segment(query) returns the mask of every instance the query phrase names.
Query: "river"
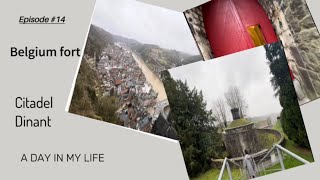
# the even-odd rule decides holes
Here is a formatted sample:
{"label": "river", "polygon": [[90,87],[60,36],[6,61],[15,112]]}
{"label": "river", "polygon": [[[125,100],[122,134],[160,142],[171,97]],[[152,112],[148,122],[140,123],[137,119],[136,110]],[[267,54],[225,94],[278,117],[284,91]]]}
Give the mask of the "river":
{"label": "river", "polygon": [[141,69],[145,76],[147,81],[151,85],[153,90],[158,93],[157,99],[158,101],[162,101],[167,99],[167,97],[164,86],[162,82],[159,78],[153,71],[149,69],[148,65],[140,58],[140,56],[131,51],[132,54],[135,60],[138,64],[138,65]]}

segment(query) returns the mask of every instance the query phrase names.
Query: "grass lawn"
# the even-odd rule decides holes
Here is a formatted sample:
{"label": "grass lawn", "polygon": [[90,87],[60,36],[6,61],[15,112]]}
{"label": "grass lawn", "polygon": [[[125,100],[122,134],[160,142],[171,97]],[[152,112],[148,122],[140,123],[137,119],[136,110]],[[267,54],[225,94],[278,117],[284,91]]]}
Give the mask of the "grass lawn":
{"label": "grass lawn", "polygon": [[[314,162],[314,159],[312,153],[309,149],[298,147],[293,141],[289,140],[287,136],[284,133],[281,127],[280,121],[279,121],[274,125],[273,129],[277,130],[283,134],[285,138],[285,144],[283,145],[284,147],[285,148],[303,158],[310,162]],[[283,152],[284,160],[284,164],[286,169],[288,169],[293,168],[299,166],[304,164],[294,158],[284,153]],[[279,163],[275,165],[267,169],[267,170],[276,169],[281,169],[281,167]],[[266,173],[269,174],[273,172],[271,172]]]}
{"label": "grass lawn", "polygon": [[265,133],[261,134],[258,134],[257,136],[259,140],[259,142],[261,145],[263,149],[268,149],[272,148],[272,146],[280,140],[280,138],[273,134],[269,133]]}
{"label": "grass lawn", "polygon": [[229,129],[232,128],[241,126],[246,125],[251,123],[252,122],[246,119],[242,118],[243,119],[233,120],[228,126]]}
{"label": "grass lawn", "polygon": [[[220,171],[220,169],[212,169],[208,171],[203,174],[202,173],[199,177],[193,178],[190,179],[192,180],[211,180],[218,179]],[[238,179],[236,178],[241,176],[240,170],[239,169],[235,169],[231,168],[233,179]],[[224,174],[222,179],[224,180],[228,180],[229,179],[228,174],[226,169],[225,168]]]}

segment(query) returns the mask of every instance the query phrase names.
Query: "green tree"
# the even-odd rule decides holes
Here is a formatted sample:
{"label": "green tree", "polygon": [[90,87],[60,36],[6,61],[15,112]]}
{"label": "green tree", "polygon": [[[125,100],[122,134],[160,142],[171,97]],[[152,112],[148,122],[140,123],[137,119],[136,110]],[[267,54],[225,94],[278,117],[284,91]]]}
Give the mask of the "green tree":
{"label": "green tree", "polygon": [[112,34],[97,26],[93,25],[91,25],[90,28],[86,44],[84,53],[90,55],[88,56],[94,57],[94,54],[96,54],[96,56],[100,55],[104,47],[105,48],[108,44],[112,45],[114,44],[113,40],[113,36]]}
{"label": "green tree", "polygon": [[116,112],[118,108],[116,105],[117,103],[117,101],[116,97],[108,96],[104,96],[99,99],[99,100],[97,108],[97,114],[102,117],[103,121],[104,121],[115,124],[119,124],[119,120],[117,114],[116,116]]}
{"label": "green tree", "polygon": [[97,75],[95,71],[90,68],[87,62],[84,59],[81,64],[79,72],[75,86],[72,99],[69,110],[72,114],[73,113],[88,117],[116,124],[119,124],[119,120],[116,114],[117,109],[119,108],[117,104],[116,97],[112,96],[101,96],[102,92],[100,88],[100,80]]}
{"label": "green tree", "polygon": [[275,43],[271,44],[265,45],[266,52],[266,56],[269,61],[270,71],[273,76],[271,79],[271,83],[275,91],[275,96],[279,96],[280,103],[283,108],[281,115],[281,124],[285,134],[287,135],[289,139],[293,141],[297,144],[304,147],[310,148],[310,146],[306,131],[300,109],[297,99],[296,93],[290,76],[289,69],[283,47],[281,43]]}
{"label": "green tree", "polygon": [[97,95],[96,87],[99,86],[95,72],[91,69],[85,60],[83,60],[81,64],[78,76],[76,82],[74,90],[72,99],[69,110],[72,114],[73,113],[89,117],[95,117],[95,106],[97,99],[96,93]]}
{"label": "green tree", "polygon": [[169,120],[175,129],[176,129],[183,153],[187,169],[191,178],[209,169],[211,161],[211,158],[217,158],[221,157],[223,144],[222,144],[221,135],[217,133],[217,127],[215,126],[216,122],[212,115],[212,110],[208,111],[206,108],[206,103],[203,98],[202,91],[198,92],[195,88],[190,90],[186,82],[178,81],[173,80],[168,71],[162,72],[162,77],[166,90],[171,110],[171,117]]}

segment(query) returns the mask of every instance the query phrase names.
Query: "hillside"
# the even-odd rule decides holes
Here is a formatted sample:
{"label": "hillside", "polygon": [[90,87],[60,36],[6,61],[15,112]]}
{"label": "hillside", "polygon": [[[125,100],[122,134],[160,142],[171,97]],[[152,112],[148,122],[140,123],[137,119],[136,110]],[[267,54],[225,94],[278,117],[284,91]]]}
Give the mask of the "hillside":
{"label": "hillside", "polygon": [[76,82],[75,87],[73,94],[71,103],[69,108],[69,112],[80,115],[116,124],[120,123],[118,118],[115,111],[119,108],[117,104],[117,99],[112,96],[103,96],[100,88],[100,80],[97,75],[95,70],[91,69],[86,60],[83,59],[80,67]]}
{"label": "hillside", "polygon": [[100,119],[101,119],[101,117],[97,117],[95,111],[95,104],[96,106],[98,100],[97,95],[99,90],[95,87],[99,87],[99,82],[97,77],[94,71],[89,67],[88,63],[84,60],[83,60],[80,67],[75,86],[71,103],[69,110],[70,112],[81,115],[93,118]]}
{"label": "hillside", "polygon": [[201,55],[192,55],[194,56],[185,57],[183,61],[182,60],[182,65],[184,65],[196,62],[204,59],[203,58]]}
{"label": "hillside", "polygon": [[157,45],[151,44],[145,44],[140,42],[133,39],[128,38],[116,35],[113,35],[113,41],[120,44],[125,47],[129,48],[130,49],[136,53],[148,64],[149,68],[153,70],[156,74],[160,75],[160,72],[164,70],[183,65],[191,63],[198,61],[203,60],[202,56],[200,55],[191,55],[187,53],[175,50],[169,49],[164,48]]}
{"label": "hillside", "polygon": [[107,44],[112,45],[116,43],[121,44],[121,46],[125,47],[131,50],[139,55],[145,62],[149,67],[153,71],[160,76],[160,72],[164,70],[183,65],[191,63],[198,61],[203,60],[202,55],[193,55],[183,52],[164,48],[157,45],[151,44],[145,44],[133,39],[128,38],[117,35],[112,34],[101,28],[95,25],[91,25],[89,33],[85,50],[85,54],[90,55],[88,56],[93,57],[95,52],[98,57],[105,46],[109,45]]}
{"label": "hillside", "polygon": [[[107,45],[111,45],[114,44],[112,35],[101,28],[91,25],[86,45],[85,51],[85,55],[82,60],[75,86],[71,102],[69,109],[69,112],[80,115],[92,118],[109,122],[119,124],[119,120],[116,115],[116,111],[119,107],[116,98],[112,96],[102,96],[101,81],[98,77],[98,75],[94,67],[94,60],[91,60],[95,53],[97,57]],[[90,68],[89,61],[93,63]]]}
{"label": "hillside", "polygon": [[114,36],[110,33],[99,27],[92,24],[90,28],[86,44],[84,53],[92,57],[94,57],[94,53],[96,53],[97,57],[101,53],[104,47],[108,44],[114,44],[113,37]]}

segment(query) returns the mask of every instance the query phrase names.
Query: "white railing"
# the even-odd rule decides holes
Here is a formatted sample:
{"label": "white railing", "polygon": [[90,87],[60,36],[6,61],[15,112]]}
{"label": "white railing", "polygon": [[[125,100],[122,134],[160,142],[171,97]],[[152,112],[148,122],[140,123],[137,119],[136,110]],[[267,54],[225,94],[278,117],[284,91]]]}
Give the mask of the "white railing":
{"label": "white railing", "polygon": [[237,177],[237,179],[241,180],[245,179],[244,178],[241,165],[238,164],[232,161],[226,157],[224,158],[226,159],[224,159],[222,167],[219,174],[218,180],[222,180],[224,173],[225,169],[227,169],[227,173],[228,173],[229,180],[233,180],[233,178],[231,168],[229,163],[231,163],[238,167],[238,168],[240,172],[240,177]]}
{"label": "white railing", "polygon": [[[259,171],[260,175],[264,175],[262,173],[266,174],[266,172],[278,171],[282,171],[286,169],[283,159],[282,152],[283,152],[287,154],[304,164],[306,164],[310,163],[310,162],[306,160],[294,153],[288,150],[281,146],[282,145],[275,144],[268,152],[257,164],[258,168],[258,173]],[[275,151],[278,158],[278,162],[276,163],[280,163],[281,169],[272,169],[266,170],[266,165],[264,164],[264,160],[271,155]],[[271,166],[274,165],[273,163]]]}
{"label": "white railing", "polygon": [[[277,144],[275,144],[260,161],[256,164],[254,165],[258,168],[256,170],[259,175],[259,176],[264,175],[266,175],[266,172],[272,172],[285,170],[285,165],[283,160],[282,152],[283,152],[289,155],[304,164],[306,164],[311,163],[294,153]],[[234,178],[232,174],[231,168],[229,163],[231,163],[235,165],[240,172],[240,177],[236,177],[236,179],[243,180],[243,179],[247,179],[247,174],[246,176],[245,170],[242,166],[227,158],[225,158],[223,162],[223,164],[219,174],[218,180],[222,180],[226,168],[229,180],[233,180]],[[277,155],[277,159],[276,163],[272,163],[268,165],[264,164],[264,160],[268,157],[275,152]],[[270,167],[276,164],[280,162],[281,169],[272,169],[266,170],[266,168]]]}

